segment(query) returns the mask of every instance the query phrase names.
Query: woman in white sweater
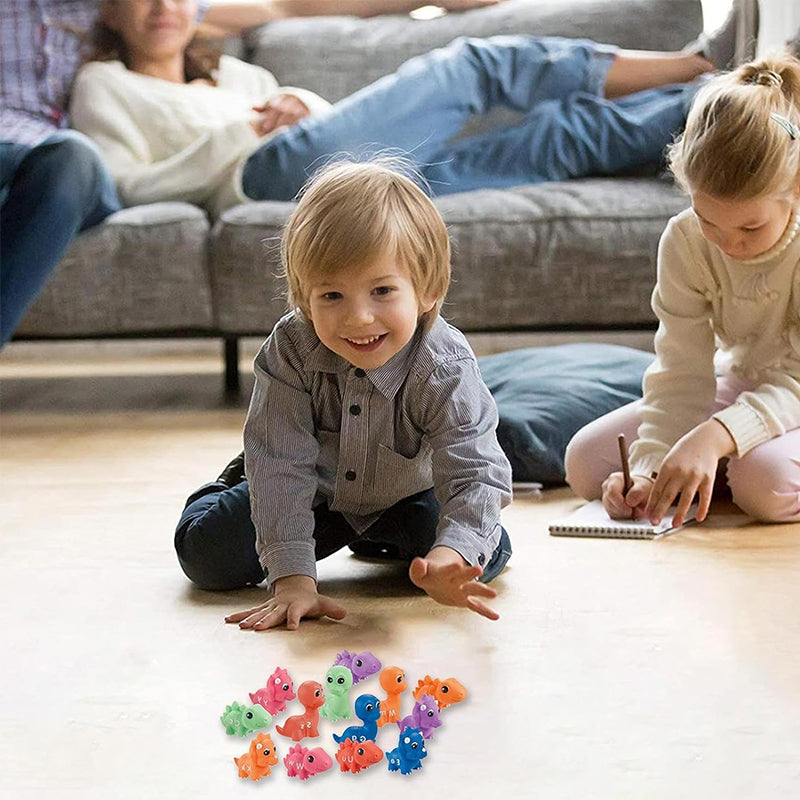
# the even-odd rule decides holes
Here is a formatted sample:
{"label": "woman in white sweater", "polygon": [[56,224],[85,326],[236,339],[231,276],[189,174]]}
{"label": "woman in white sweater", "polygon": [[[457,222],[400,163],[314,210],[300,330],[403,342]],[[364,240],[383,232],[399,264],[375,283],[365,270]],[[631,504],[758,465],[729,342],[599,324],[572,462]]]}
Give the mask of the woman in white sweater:
{"label": "woman in white sweater", "polygon": [[[126,205],[173,199],[197,203],[216,213],[244,200],[292,200],[313,169],[340,152],[367,156],[388,149],[408,154],[436,194],[622,171],[659,161],[665,145],[682,125],[693,88],[684,84],[714,66],[700,53],[657,54],[628,51],[587,41],[515,36],[457,40],[449,46],[407,62],[399,70],[332,106],[307,90],[280,86],[270,72],[226,56],[204,66],[193,59],[195,0],[105,0],[96,58],[82,69],[74,87],[71,111],[72,124],[98,142]],[[521,125],[451,142],[471,115],[483,113],[499,103],[528,113]]]}
{"label": "woman in white sweater", "polygon": [[[674,522],[680,525],[694,496],[699,496],[697,519],[705,518],[720,461],[727,462],[726,476],[736,504],[758,520],[774,522],[800,521],[800,61],[788,56],[749,64],[715,78],[697,97],[682,137],[670,151],[673,174],[691,196],[692,207],[671,220],[661,239],[653,307],[660,321],[655,341],[656,359],[644,377],[644,400],[613,412],[578,432],[567,450],[567,478],[576,492],[590,500],[601,496],[608,513],[615,518],[646,517],[658,523],[679,496]],[[625,493],[616,450],[616,435],[621,432],[636,440],[631,449],[632,487]]]}

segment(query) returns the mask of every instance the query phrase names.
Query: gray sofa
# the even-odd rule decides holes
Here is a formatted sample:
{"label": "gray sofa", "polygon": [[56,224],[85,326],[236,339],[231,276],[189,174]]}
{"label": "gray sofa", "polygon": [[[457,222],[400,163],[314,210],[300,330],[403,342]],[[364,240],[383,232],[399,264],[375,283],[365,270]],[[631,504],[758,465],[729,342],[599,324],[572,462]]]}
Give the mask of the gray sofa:
{"label": "gray sofa", "polygon": [[[446,317],[465,331],[637,328],[654,323],[649,307],[658,238],[668,218],[686,206],[687,200],[663,177],[623,177],[587,179],[451,195],[436,200],[454,240],[453,283],[445,308]],[[226,380],[229,388],[237,387],[237,340],[244,335],[265,335],[285,309],[277,273],[279,233],[293,205],[265,201],[232,208],[213,225],[199,209],[177,202],[125,209],[78,237],[18,331],[18,338],[60,338],[214,336],[226,341]],[[283,84],[308,87],[333,102],[400,65],[406,59],[464,35],[481,36],[507,32],[582,37],[643,49],[679,49],[702,28],[700,0],[510,0],[495,7],[423,21],[399,16],[362,19],[340,17],[286,20],[251,33],[242,44],[245,56],[271,70]],[[509,120],[497,114],[481,126]]]}

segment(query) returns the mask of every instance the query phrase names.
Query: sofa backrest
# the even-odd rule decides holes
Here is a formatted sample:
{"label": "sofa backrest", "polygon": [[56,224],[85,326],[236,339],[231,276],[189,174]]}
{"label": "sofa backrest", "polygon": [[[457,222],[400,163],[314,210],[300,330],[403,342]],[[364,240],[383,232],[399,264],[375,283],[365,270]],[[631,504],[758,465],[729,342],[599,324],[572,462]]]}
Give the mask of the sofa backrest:
{"label": "sofa backrest", "polygon": [[701,0],[507,0],[495,6],[479,10],[447,15],[431,20],[416,20],[406,15],[385,16],[363,19],[352,17],[297,18],[273,23],[250,34],[245,42],[249,59],[273,72],[282,84],[307,88],[334,102],[395,69],[407,59],[448,43],[458,36],[484,36],[516,33],[591,39],[632,49],[677,50],[693,39],[702,28]]}

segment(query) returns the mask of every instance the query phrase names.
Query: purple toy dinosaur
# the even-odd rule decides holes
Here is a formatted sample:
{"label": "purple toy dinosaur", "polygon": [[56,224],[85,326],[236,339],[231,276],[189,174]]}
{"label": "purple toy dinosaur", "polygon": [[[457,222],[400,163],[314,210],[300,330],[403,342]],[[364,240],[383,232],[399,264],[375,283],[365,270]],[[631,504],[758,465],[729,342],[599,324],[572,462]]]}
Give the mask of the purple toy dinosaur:
{"label": "purple toy dinosaur", "polygon": [[360,653],[351,653],[347,650],[342,650],[336,657],[333,666],[342,665],[350,669],[353,677],[353,684],[357,684],[361,680],[365,679],[381,670],[381,662],[369,651],[364,651]]}
{"label": "purple toy dinosaur", "polygon": [[442,725],[439,715],[436,699],[432,696],[424,693],[415,704],[410,715],[397,722],[401,733],[407,728],[418,728],[422,733],[424,739],[433,739],[433,729]]}

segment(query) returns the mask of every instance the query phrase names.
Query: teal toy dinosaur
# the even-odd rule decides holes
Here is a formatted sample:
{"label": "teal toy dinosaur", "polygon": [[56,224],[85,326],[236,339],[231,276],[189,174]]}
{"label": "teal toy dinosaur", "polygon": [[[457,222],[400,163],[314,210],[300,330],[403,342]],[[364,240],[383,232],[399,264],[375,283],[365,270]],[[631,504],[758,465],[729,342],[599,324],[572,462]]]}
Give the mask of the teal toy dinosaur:
{"label": "teal toy dinosaur", "polygon": [[353,678],[351,670],[344,666],[333,666],[327,671],[324,684],[326,698],[325,703],[319,712],[322,716],[334,722],[340,719],[351,719],[351,714],[349,696],[349,692],[353,685]]}

